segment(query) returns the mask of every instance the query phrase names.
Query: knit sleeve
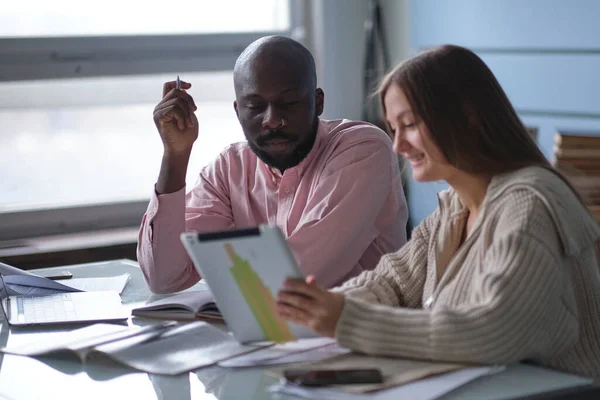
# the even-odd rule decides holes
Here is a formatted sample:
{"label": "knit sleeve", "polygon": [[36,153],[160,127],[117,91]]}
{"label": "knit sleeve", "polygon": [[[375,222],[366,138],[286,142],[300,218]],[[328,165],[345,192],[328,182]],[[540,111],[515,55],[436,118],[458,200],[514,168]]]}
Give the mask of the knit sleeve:
{"label": "knit sleeve", "polygon": [[366,271],[337,288],[332,290],[336,292],[342,292],[348,297],[359,299],[371,303],[375,303],[413,308],[420,307],[424,285],[427,273],[427,255],[431,236],[439,219],[439,211],[438,209],[414,229],[410,240],[398,251],[383,256],[374,271]]}
{"label": "knit sleeve", "polygon": [[435,304],[430,310],[393,307],[376,304],[370,304],[348,297],[335,333],[340,345],[368,354],[457,362],[490,363],[506,363],[539,357],[553,357],[576,343],[578,332],[578,319],[563,303],[562,293],[566,290],[573,290],[569,274],[565,274],[563,262],[558,256],[556,248],[552,249],[531,235],[517,231],[497,239],[486,253],[483,263],[486,267],[486,271],[478,282],[471,283],[477,291],[476,300],[453,307],[443,303]]}

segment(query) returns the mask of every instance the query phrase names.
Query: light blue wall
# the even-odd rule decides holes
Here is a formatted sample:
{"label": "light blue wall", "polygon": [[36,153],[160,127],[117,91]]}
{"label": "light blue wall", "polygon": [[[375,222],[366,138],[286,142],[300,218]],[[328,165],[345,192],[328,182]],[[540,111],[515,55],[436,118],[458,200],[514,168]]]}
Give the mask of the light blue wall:
{"label": "light blue wall", "polygon": [[[497,77],[525,124],[538,128],[538,143],[546,156],[551,158],[553,135],[560,129],[600,132],[600,22],[600,1],[589,0],[411,0],[409,4],[410,16],[410,43],[413,52],[441,44],[449,43],[468,47],[480,55]],[[435,194],[447,186],[439,183],[419,183],[412,181],[409,185],[409,198],[412,221],[415,225],[436,208],[437,202]]]}

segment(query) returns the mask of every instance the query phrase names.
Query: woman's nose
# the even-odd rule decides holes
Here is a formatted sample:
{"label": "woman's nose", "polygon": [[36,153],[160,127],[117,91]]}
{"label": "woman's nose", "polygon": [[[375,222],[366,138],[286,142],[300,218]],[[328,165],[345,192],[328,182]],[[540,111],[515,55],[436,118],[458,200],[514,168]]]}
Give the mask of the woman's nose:
{"label": "woman's nose", "polygon": [[393,146],[393,150],[397,153],[399,154],[405,152],[410,148],[410,144],[406,140],[400,133],[396,132],[394,136]]}

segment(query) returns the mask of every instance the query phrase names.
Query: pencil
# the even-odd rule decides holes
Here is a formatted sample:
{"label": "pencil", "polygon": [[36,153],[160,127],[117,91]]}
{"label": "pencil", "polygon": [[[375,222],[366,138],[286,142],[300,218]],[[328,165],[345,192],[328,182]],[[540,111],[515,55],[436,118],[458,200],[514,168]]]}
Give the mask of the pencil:
{"label": "pencil", "polygon": [[181,82],[179,76],[180,75],[177,75],[176,84],[176,89],[179,90],[181,89]]}

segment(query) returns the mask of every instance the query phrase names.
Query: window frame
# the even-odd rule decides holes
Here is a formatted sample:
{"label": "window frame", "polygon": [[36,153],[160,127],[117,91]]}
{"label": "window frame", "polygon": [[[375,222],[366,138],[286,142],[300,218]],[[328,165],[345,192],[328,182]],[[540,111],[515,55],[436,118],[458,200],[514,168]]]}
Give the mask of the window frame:
{"label": "window frame", "polygon": [[[224,70],[231,70],[240,52],[253,41],[263,36],[276,34],[290,36],[302,42],[304,29],[304,7],[302,0],[289,0],[290,23],[289,30],[236,33],[186,35],[79,37],[15,38],[0,39],[0,82],[52,79],[70,79],[80,77],[120,76],[174,72],[206,72]],[[0,241],[9,241],[33,237],[133,226],[139,225],[148,204],[148,199],[142,201],[138,200],[131,201],[22,210],[18,209],[0,211]]]}
{"label": "window frame", "polygon": [[172,71],[188,72],[195,71],[209,71],[231,69],[238,55],[248,44],[262,36],[273,34],[289,34],[289,31],[276,32],[270,31],[263,32],[192,35],[152,36],[135,37],[131,36],[95,37],[0,39],[0,81],[13,81],[47,79],[67,79],[71,78],[162,73]]}

